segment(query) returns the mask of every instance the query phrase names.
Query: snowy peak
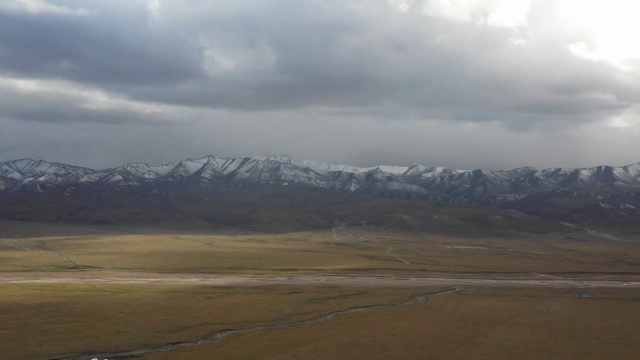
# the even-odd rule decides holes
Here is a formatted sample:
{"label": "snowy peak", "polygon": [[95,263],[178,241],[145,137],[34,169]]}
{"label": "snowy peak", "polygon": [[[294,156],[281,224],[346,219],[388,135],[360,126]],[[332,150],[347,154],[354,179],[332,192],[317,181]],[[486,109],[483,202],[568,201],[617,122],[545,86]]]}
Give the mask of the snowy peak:
{"label": "snowy peak", "polygon": [[40,160],[24,159],[0,162],[0,191],[32,191],[45,192],[58,187],[71,186],[76,183],[97,184],[104,186],[135,186],[143,184],[181,184],[185,183],[204,184],[247,184],[256,185],[269,184],[318,188],[347,192],[391,194],[416,194],[444,201],[487,203],[491,204],[502,199],[517,199],[537,192],[585,187],[612,186],[627,186],[640,188],[640,163],[621,167],[603,166],[573,169],[562,168],[540,169],[529,167],[498,171],[449,169],[444,167],[428,167],[417,164],[409,166],[394,166],[380,165],[369,167],[342,165],[306,160],[287,155],[238,158],[221,158],[213,156],[183,160],[160,165],[151,165],[140,163],[131,163],[115,168],[96,170]]}
{"label": "snowy peak", "polygon": [[299,167],[307,167],[319,173],[340,172],[357,173],[362,174],[368,172],[377,170],[377,169],[390,174],[401,175],[408,170],[408,167],[402,166],[377,165],[369,167],[359,167],[348,165],[340,165],[309,160],[305,160],[288,155],[267,155],[254,157],[255,160],[269,161],[273,161],[281,163],[290,164]]}
{"label": "snowy peak", "polygon": [[0,177],[14,180],[20,183],[31,182],[36,181],[36,182],[56,184],[72,181],[76,181],[83,176],[94,172],[95,171],[87,168],[68,165],[54,162],[52,163],[41,160],[24,159],[15,160],[0,162]]}
{"label": "snowy peak", "polygon": [[386,173],[396,175],[403,175],[408,169],[408,167],[404,166],[394,166],[382,165],[378,165],[374,167],[374,168]]}

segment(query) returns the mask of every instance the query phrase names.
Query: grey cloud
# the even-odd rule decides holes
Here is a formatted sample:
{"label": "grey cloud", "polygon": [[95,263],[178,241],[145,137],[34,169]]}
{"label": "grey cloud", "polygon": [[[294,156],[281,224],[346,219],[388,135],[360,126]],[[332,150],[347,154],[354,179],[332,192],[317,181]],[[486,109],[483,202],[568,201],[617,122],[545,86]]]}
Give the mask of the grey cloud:
{"label": "grey cloud", "polygon": [[[110,166],[129,161],[163,162],[200,155],[240,156],[267,153],[286,153],[319,160],[366,165],[381,163],[443,165],[455,167],[582,166],[617,158],[616,163],[633,162],[638,149],[631,139],[638,135],[629,129],[608,127],[603,121],[618,116],[637,120],[640,100],[640,71],[622,70],[604,61],[596,62],[574,56],[566,46],[573,38],[549,9],[554,2],[533,1],[527,26],[511,28],[452,21],[423,15],[418,7],[406,13],[395,12],[387,1],[291,1],[269,0],[227,1],[162,1],[157,16],[150,13],[145,1],[57,1],[70,9],[87,8],[82,16],[72,13],[24,13],[0,10],[0,79],[28,79],[41,88],[46,81],[62,81],[73,90],[22,92],[0,85],[1,157],[56,155],[52,160],[75,162],[91,167]],[[96,91],[108,98],[106,106],[92,106],[91,91]],[[594,150],[583,144],[597,140],[601,134],[607,145]],[[82,149],[85,160],[73,149]]]}
{"label": "grey cloud", "polygon": [[[425,17],[419,13],[395,14],[378,2],[378,8],[353,10],[347,2],[330,1],[320,4],[316,2],[261,2],[259,10],[250,7],[219,13],[211,9],[199,9],[204,14],[212,12],[214,21],[206,22],[208,18],[192,21],[190,27],[197,27],[200,38],[210,41],[212,53],[238,60],[237,69],[213,71],[210,76],[186,83],[178,90],[169,88],[135,89],[132,95],[141,98],[201,106],[247,110],[276,109],[312,106],[369,107],[372,116],[402,108],[395,117],[415,115],[421,117],[471,121],[498,120],[518,126],[533,119],[555,121],[562,118],[568,121],[594,121],[622,112],[633,101],[637,101],[638,81],[629,82],[611,65],[578,58],[554,38],[557,34],[532,34],[529,45],[513,44],[514,30],[455,23]],[[269,56],[274,57],[271,66],[254,64]]]}
{"label": "grey cloud", "polygon": [[[0,118],[3,125],[0,135],[0,159],[29,157],[66,162],[97,168],[103,168],[136,161],[157,164],[208,154],[237,157],[261,154],[291,154],[304,158],[366,166],[380,164],[407,165],[418,163],[428,166],[444,166],[466,169],[482,168],[491,169],[505,169],[529,165],[539,167],[568,166],[578,167],[604,164],[621,165],[637,162],[640,145],[637,141],[639,132],[589,126],[556,128],[551,132],[540,130],[513,132],[507,130],[496,122],[461,125],[457,123],[430,121],[371,122],[367,117],[337,117],[317,119],[315,113],[263,112],[257,118],[255,114],[221,111],[213,111],[200,120],[188,122],[188,126],[160,123],[154,126],[143,124],[131,124],[126,127],[95,123],[31,123]],[[301,122],[301,118],[314,121]]]}
{"label": "grey cloud", "polygon": [[117,8],[114,3],[112,8],[105,6],[84,16],[52,13],[38,14],[6,12],[0,11],[0,49],[0,71],[7,73],[29,77],[67,79],[85,83],[94,83],[102,86],[167,85],[202,76],[196,56],[185,50],[183,41],[172,33],[151,28],[147,24],[147,16],[144,7],[130,5]]}
{"label": "grey cloud", "polygon": [[135,102],[120,98],[114,97],[110,94],[92,89],[78,88],[66,83],[41,81],[37,82],[24,82],[14,79],[0,78],[0,117],[4,117],[17,120],[55,123],[90,122],[113,124],[132,124],[139,123],[156,124],[162,122],[171,122],[177,119],[176,110],[171,107]]}
{"label": "grey cloud", "polygon": [[184,146],[188,144],[183,137],[175,135],[176,128],[170,124],[157,124],[151,128],[147,125],[131,124],[126,129],[108,124],[75,122],[71,123],[27,122],[0,117],[4,130],[0,132],[0,142],[4,145],[0,149],[0,159],[5,160],[29,157],[30,158],[61,162],[94,168],[105,168],[120,165],[127,162],[137,162],[162,163],[175,160],[175,153],[188,153]]}
{"label": "grey cloud", "polygon": [[[145,3],[99,2],[88,16],[43,15],[0,13],[0,41],[6,50],[0,58],[1,68],[9,72],[30,76],[63,78],[98,85],[140,100],[210,108],[224,108],[253,111],[311,106],[370,107],[372,116],[403,108],[395,117],[410,116],[470,121],[497,120],[521,126],[534,120],[553,120],[568,115],[564,120],[593,121],[622,112],[632,100],[637,102],[638,82],[628,83],[610,66],[576,58],[554,40],[552,34],[533,34],[527,46],[513,44],[512,37],[521,35],[511,29],[452,22],[426,17],[419,12],[395,13],[385,1],[358,7],[345,1],[304,2],[257,1],[239,4],[163,1],[159,19],[150,19]],[[534,12],[531,21],[535,24],[540,21]]]}

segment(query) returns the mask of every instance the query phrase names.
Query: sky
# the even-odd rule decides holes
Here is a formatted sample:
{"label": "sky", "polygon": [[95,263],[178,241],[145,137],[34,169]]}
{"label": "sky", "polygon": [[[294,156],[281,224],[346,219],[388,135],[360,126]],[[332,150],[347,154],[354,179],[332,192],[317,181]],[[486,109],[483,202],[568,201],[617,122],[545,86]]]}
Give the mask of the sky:
{"label": "sky", "polygon": [[252,0],[0,0],[0,160],[26,158],[43,159],[100,169],[135,161],[156,164],[208,155],[235,157],[269,154],[287,154],[306,159],[361,166],[418,164],[465,169],[509,169],[528,165],[540,168],[631,164],[640,162],[640,24],[636,19],[640,5],[628,0]]}

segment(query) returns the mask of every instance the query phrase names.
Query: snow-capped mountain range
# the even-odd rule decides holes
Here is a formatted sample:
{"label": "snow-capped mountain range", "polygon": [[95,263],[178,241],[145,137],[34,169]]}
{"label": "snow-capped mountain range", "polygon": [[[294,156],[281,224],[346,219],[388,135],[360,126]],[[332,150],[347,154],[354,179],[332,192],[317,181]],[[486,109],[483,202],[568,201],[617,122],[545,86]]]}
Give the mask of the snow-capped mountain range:
{"label": "snow-capped mountain range", "polygon": [[427,167],[420,165],[359,167],[347,165],[338,165],[301,159],[289,156],[262,156],[238,158],[222,158],[208,156],[196,159],[189,159],[156,166],[139,163],[126,164],[120,167],[98,170],[39,160],[24,159],[0,162],[0,192],[39,191],[64,191],[71,187],[86,184],[97,184],[102,186],[115,187],[163,184],[230,184],[273,185],[320,188],[349,193],[372,193],[405,196],[420,196],[453,202],[493,204],[501,201],[516,200],[541,191],[571,189],[589,186],[617,186],[640,187],[640,163],[621,167],[603,166],[576,169],[556,168],[541,170],[529,167],[503,171],[471,170],[459,170],[440,167]]}

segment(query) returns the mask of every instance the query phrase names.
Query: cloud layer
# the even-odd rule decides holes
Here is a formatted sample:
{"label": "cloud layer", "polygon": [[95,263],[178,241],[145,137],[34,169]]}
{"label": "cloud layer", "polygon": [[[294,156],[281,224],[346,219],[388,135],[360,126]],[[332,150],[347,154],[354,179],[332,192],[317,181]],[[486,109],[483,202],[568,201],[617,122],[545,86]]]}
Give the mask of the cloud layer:
{"label": "cloud layer", "polygon": [[[589,2],[537,0],[465,0],[291,1],[265,0],[204,2],[155,0],[150,1],[0,0],[0,158],[31,157],[74,162],[93,167],[113,166],[128,161],[162,162],[199,155],[237,156],[264,153],[286,153],[320,160],[368,165],[379,163],[442,165],[455,167],[580,166],[637,162],[640,148],[633,140],[639,133],[640,49],[621,26],[605,26],[612,16]],[[618,44],[627,38],[627,48]]]}

